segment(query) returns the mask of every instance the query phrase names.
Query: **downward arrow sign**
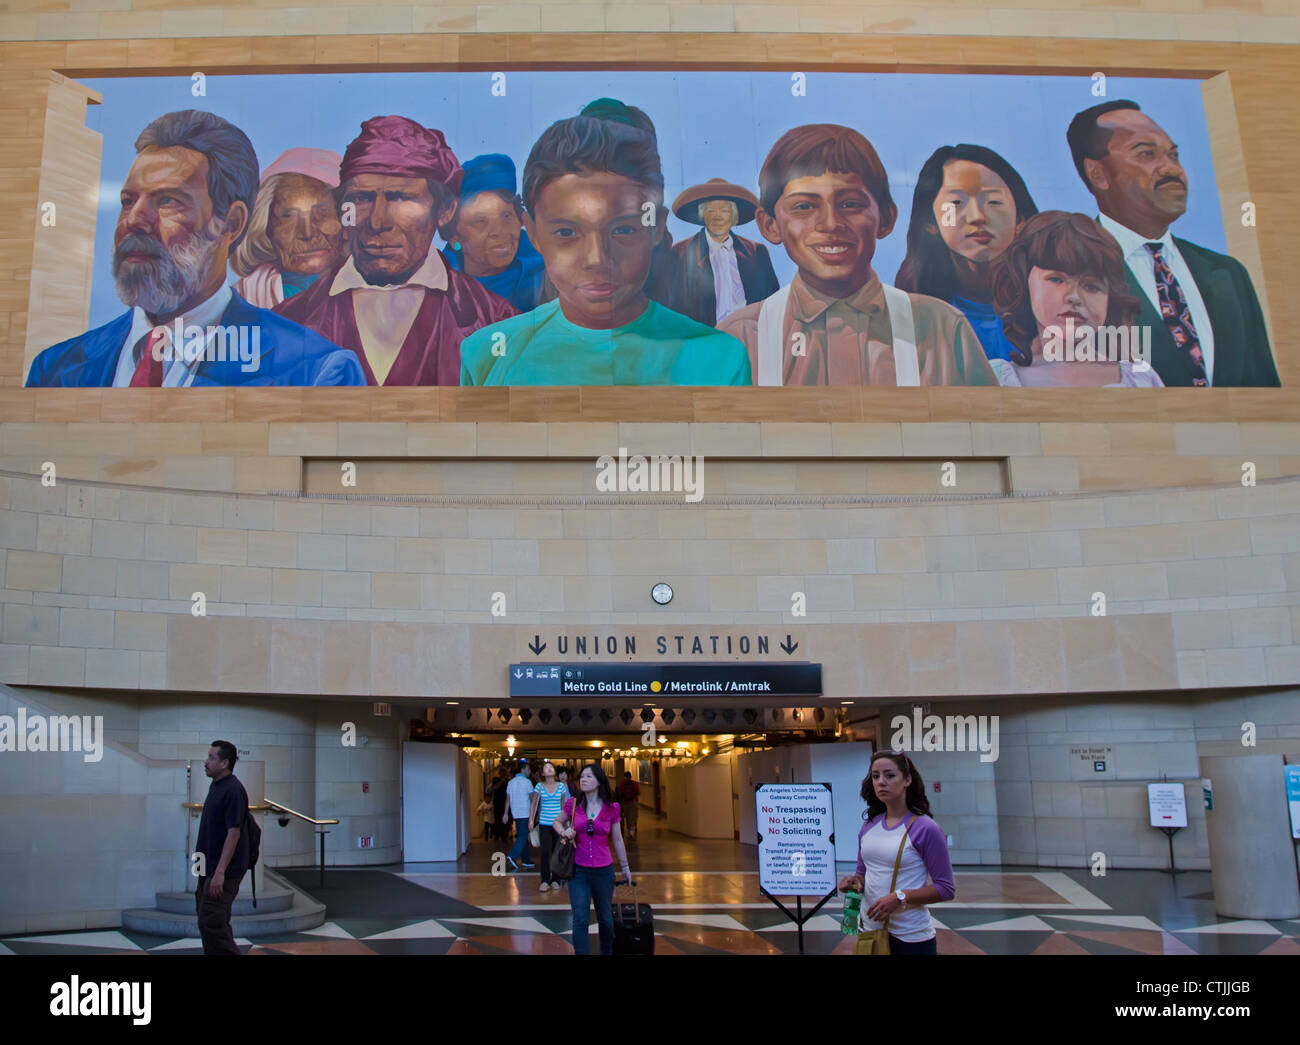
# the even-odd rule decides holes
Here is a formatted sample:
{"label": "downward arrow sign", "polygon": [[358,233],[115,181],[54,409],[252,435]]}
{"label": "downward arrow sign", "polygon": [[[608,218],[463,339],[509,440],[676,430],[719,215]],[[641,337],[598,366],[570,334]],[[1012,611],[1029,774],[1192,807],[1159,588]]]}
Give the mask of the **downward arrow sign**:
{"label": "downward arrow sign", "polygon": [[785,641],[780,644],[780,646],[789,656],[798,648],[799,643],[793,641],[791,636],[787,634]]}
{"label": "downward arrow sign", "polygon": [[514,677],[517,679],[521,678],[523,674],[520,669],[515,669],[514,673]]}
{"label": "downward arrow sign", "polygon": [[538,655],[545,650],[547,644],[541,641],[539,635],[535,635],[533,642],[528,644],[528,648],[536,655]]}

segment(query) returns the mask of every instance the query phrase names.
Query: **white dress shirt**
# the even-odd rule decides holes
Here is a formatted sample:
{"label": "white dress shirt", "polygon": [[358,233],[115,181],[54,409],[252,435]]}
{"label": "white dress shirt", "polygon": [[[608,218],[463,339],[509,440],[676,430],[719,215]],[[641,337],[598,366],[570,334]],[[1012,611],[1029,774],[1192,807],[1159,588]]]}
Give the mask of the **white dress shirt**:
{"label": "white dress shirt", "polygon": [[[156,327],[141,307],[135,306],[132,313],[132,323],[119,354],[112,387],[128,387],[139,363],[139,352],[147,348],[148,340],[140,341]],[[181,317],[182,330],[198,326],[206,329],[205,346],[210,343],[232,296],[231,286],[225,285],[213,295]],[[198,367],[206,357],[206,353],[188,361],[182,351],[184,346],[176,346],[175,356],[169,360],[164,357],[162,387],[188,387],[192,384]],[[164,325],[169,331],[175,332],[176,319]]]}
{"label": "white dress shirt", "polygon": [[438,251],[431,247],[425,261],[405,283],[379,286],[366,282],[350,256],[335,277],[330,289],[331,296],[349,291],[359,335],[377,382],[382,385],[406,338],[423,303],[425,289],[445,291],[450,287],[446,269]]}
{"label": "white dress shirt", "polygon": [[708,245],[710,261],[713,273],[716,305],[716,323],[747,304],[736,256],[734,238],[730,235],[720,244],[706,231],[705,236]]}
{"label": "white dress shirt", "polygon": [[1104,214],[1099,215],[1100,223],[1119,243],[1127,264],[1158,314],[1160,306],[1152,253],[1145,247],[1148,242],[1159,242],[1162,247],[1161,254],[1185,296],[1201,349],[1208,383],[1213,385],[1214,337],[1210,318],[1196,283],[1168,229],[1159,240],[1149,240]]}

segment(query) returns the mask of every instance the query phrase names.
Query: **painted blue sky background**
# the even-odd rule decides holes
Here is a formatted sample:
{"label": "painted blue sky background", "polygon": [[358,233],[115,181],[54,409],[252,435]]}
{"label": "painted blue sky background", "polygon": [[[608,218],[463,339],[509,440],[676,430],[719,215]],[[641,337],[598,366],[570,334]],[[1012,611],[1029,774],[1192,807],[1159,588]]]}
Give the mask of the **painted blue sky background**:
{"label": "painted blue sky background", "polygon": [[[87,79],[105,101],[88,109],[87,125],[104,136],[90,324],[96,327],[124,311],[113,287],[109,262],[120,187],[134,156],[133,141],[146,124],[165,112],[187,108],[207,109],[237,124],[250,136],[263,169],[285,150],[297,146],[327,147],[341,154],[368,117],[397,113],[442,130],[459,159],[497,151],[512,156],[520,173],[533,142],[552,121],[574,115],[593,98],[609,96],[643,108],[657,125],[668,203],[686,187],[718,176],[757,190],[757,173],[771,144],[790,127],[813,122],[841,123],[859,130],[871,140],[885,164],[899,215],[898,227],[879,244],[874,267],[891,282],[905,254],[905,235],[916,175],[936,147],[968,141],[1000,152],[1023,176],[1039,208],[1095,213],[1095,204],[1074,170],[1064,133],[1073,114],[1097,102],[1088,77],[858,73],[808,73],[806,97],[793,96],[789,72],[507,71],[504,97],[493,96],[491,72],[208,76],[205,98],[194,98],[189,77]],[[1177,141],[1190,186],[1189,210],[1174,227],[1179,236],[1219,252],[1226,247],[1199,81],[1111,77],[1106,97],[1133,99]],[[795,268],[778,246],[770,251],[779,280],[789,282]],[[699,228],[670,217],[669,228],[677,241]],[[752,239],[760,238],[753,223],[736,230]]]}

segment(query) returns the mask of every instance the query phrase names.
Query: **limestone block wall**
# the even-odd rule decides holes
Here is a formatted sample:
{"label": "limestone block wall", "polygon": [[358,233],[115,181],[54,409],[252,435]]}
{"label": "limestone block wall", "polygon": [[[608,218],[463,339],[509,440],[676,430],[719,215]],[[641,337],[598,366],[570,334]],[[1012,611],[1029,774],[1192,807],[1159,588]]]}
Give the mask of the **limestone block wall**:
{"label": "limestone block wall", "polygon": [[[622,633],[636,640],[639,659],[661,659],[655,637],[673,629],[796,636],[802,657],[825,664],[825,695],[840,698],[1169,690],[1300,683],[1300,480],[1119,494],[840,503],[832,496],[740,498],[715,504],[625,504],[588,498],[554,504],[537,497],[487,504],[468,496],[435,503],[185,493],[9,476],[0,479],[2,561],[0,679],[13,684],[92,688],[385,697],[500,697],[507,663],[530,657],[526,646],[538,633]],[[661,579],[677,590],[669,607],[654,606],[647,593]],[[798,593],[806,599],[806,616],[792,616]],[[196,592],[205,600],[206,615],[194,616]]]}
{"label": "limestone block wall", "polygon": [[[82,694],[0,685],[0,714],[16,716],[21,706],[29,714],[102,716],[107,742],[100,762],[86,763],[81,752],[7,752],[0,756],[0,920],[0,934],[118,926],[122,909],[154,906],[154,892],[194,888],[186,855],[185,762],[190,761],[201,792],[202,762],[213,739],[235,742],[244,758],[265,763],[265,792],[280,802],[314,817],[339,819],[326,838],[327,866],[388,864],[401,859],[400,790],[400,717],[374,719],[371,706],[350,702],[292,702],[265,696],[204,699],[190,694],[158,695],[103,691]],[[263,818],[262,860],[269,867],[314,866],[319,858],[318,838],[312,828],[293,818],[287,828],[268,815]],[[357,725],[357,747],[342,745],[342,723]],[[357,836],[374,837],[374,848],[358,850]],[[190,852],[197,837],[198,819],[189,821]]]}
{"label": "limestone block wall", "polygon": [[1088,4],[1082,0],[1001,0],[977,4],[956,0],[929,0],[923,5],[788,3],[753,0],[744,3],[704,2],[631,3],[626,0],[571,0],[567,2],[439,3],[420,5],[381,3],[368,8],[346,0],[328,0],[306,8],[295,0],[201,0],[188,6],[142,0],[27,0],[10,4],[0,19],[0,38],[12,40],[90,40],[119,37],[296,36],[357,34],[550,32],[579,33],[631,31],[709,33],[748,32],[791,34],[819,33],[1059,37],[1144,38],[1153,40],[1300,42],[1295,8],[1286,0],[1239,0],[1208,4],[1200,0],[1114,0]]}
{"label": "limestone block wall", "polygon": [[[940,714],[998,716],[998,758],[983,762],[979,752],[941,751],[911,753],[925,781],[933,815],[953,838],[953,863],[1088,867],[1099,852],[1111,868],[1167,868],[1168,844],[1164,835],[1149,826],[1146,784],[1163,779],[1186,784],[1188,827],[1175,836],[1174,856],[1179,867],[1208,869],[1209,852],[1200,784],[1199,757],[1211,754],[1283,753],[1293,749],[1300,734],[1300,694],[1294,689],[1248,692],[1204,692],[1082,699],[1058,696],[975,703],[964,701],[934,707]],[[879,708],[880,744],[890,746],[894,716],[913,717],[910,703]],[[1253,725],[1253,745],[1243,746],[1243,725]],[[1094,752],[1106,764],[1103,773],[1094,770]]]}
{"label": "limestone block wall", "polygon": [[153,907],[155,891],[187,887],[185,850],[186,802],[184,761],[145,756],[133,743],[137,728],[136,708],[102,697],[81,698],[0,687],[0,715],[15,716],[23,706],[29,715],[104,715],[105,740],[98,761],[86,761],[85,752],[58,753],[5,751],[0,763],[0,933],[81,929],[120,924],[120,910],[137,906]]}
{"label": "limestone block wall", "polygon": [[[1300,474],[1300,407],[1274,402],[1263,419],[1253,420],[1128,420],[1082,401],[1064,420],[926,420],[953,413],[943,396],[930,408],[922,392],[915,420],[889,419],[889,400],[869,397],[825,405],[824,420],[786,421],[556,421],[498,420],[414,420],[180,421],[21,420],[21,410],[0,413],[0,470],[36,475],[53,467],[56,478],[217,493],[310,492],[385,495],[455,493],[595,495],[595,463],[604,454],[694,454],[705,458],[703,495],[874,494],[1137,490],[1240,482],[1247,463],[1259,480]],[[12,393],[0,393],[0,407],[54,397],[36,418],[60,417],[58,390],[14,401]],[[342,486],[341,462],[357,465],[356,486]],[[956,486],[942,485],[939,465],[954,462]],[[1169,403],[1154,398],[1117,404],[1164,409]],[[1016,401],[1013,416],[1036,416],[1030,401]],[[996,414],[1003,391],[991,390],[987,407]],[[909,390],[891,408],[901,414]],[[130,399],[137,390],[109,390]]]}

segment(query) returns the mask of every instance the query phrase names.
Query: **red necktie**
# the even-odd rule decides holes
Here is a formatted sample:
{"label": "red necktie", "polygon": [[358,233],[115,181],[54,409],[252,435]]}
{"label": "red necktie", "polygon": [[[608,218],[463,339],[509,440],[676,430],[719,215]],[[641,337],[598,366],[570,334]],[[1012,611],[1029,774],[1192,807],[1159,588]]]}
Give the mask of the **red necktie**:
{"label": "red necktie", "polygon": [[161,387],[163,379],[163,360],[154,358],[154,346],[167,338],[169,333],[167,328],[159,326],[154,328],[150,333],[141,338],[139,344],[144,344],[135,370],[129,383],[129,387]]}
{"label": "red necktie", "polygon": [[1185,294],[1162,253],[1163,245],[1158,242],[1149,242],[1144,245],[1152,256],[1161,316],[1177,348],[1187,353],[1193,370],[1192,387],[1208,387],[1208,382],[1203,353]]}

